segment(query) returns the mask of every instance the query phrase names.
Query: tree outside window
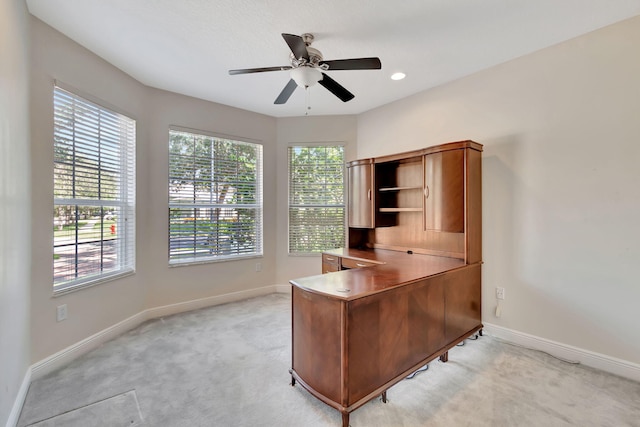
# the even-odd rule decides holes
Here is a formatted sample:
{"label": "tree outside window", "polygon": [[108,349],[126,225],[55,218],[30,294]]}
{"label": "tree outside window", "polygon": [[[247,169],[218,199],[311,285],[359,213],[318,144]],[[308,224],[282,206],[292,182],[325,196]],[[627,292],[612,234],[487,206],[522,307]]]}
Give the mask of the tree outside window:
{"label": "tree outside window", "polygon": [[345,202],[344,179],[344,147],[336,145],[323,145],[321,146],[293,146],[288,148],[289,170],[289,254],[303,254],[316,253],[345,246]]}
{"label": "tree outside window", "polygon": [[262,249],[262,145],[178,130],[171,130],[169,136],[169,258],[170,264],[261,255]]}

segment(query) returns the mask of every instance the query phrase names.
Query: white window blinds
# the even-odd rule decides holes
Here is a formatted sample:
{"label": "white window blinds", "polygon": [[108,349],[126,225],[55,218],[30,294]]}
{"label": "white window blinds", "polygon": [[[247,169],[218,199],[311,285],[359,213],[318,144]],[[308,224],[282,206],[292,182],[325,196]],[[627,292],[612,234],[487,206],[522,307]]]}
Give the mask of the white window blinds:
{"label": "white window blinds", "polygon": [[232,140],[172,129],[169,133],[169,263],[173,264],[226,259],[262,255],[262,145]]}
{"label": "white window blinds", "polygon": [[289,180],[289,253],[294,254],[314,253],[345,246],[344,150],[342,146],[293,146],[288,148]]}
{"label": "white window blinds", "polygon": [[54,282],[54,291],[60,291],[131,272],[135,269],[135,121],[80,97],[56,86],[54,92]]}

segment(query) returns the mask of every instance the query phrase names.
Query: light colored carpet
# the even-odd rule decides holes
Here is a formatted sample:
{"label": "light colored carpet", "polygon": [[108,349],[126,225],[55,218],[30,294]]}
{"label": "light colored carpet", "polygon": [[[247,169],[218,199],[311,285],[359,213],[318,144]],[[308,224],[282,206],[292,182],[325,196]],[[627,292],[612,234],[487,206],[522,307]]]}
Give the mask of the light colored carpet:
{"label": "light colored carpet", "polygon": [[[146,322],[57,371],[32,383],[18,425],[25,426],[135,390],[144,426],[341,426],[340,413],[320,402],[299,386],[291,387],[289,374],[291,351],[291,298],[284,293],[241,301]],[[613,426],[640,426],[640,383],[578,365],[568,364],[542,353],[510,345],[487,335],[450,350],[448,363],[432,362],[428,370],[389,389],[387,405],[377,399],[352,412],[350,422],[352,427],[389,426]],[[63,426],[103,425],[108,426],[131,425],[110,420],[109,409],[119,411],[116,404],[102,408],[104,424],[90,424],[96,417],[88,413],[86,420],[76,418]]]}

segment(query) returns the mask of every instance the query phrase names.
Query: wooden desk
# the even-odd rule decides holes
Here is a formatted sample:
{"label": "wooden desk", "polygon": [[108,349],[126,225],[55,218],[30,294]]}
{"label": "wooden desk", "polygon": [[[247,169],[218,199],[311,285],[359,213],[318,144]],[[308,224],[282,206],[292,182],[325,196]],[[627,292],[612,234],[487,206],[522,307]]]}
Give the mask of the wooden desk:
{"label": "wooden desk", "polygon": [[438,357],[446,362],[449,349],[481,329],[481,263],[468,264],[458,259],[377,249],[373,250],[341,249],[326,254],[350,265],[359,260],[370,266],[292,280],[292,385],[298,382],[317,398],[342,412],[342,427],[349,427],[349,413],[381,394],[386,401],[386,390],[428,362]]}

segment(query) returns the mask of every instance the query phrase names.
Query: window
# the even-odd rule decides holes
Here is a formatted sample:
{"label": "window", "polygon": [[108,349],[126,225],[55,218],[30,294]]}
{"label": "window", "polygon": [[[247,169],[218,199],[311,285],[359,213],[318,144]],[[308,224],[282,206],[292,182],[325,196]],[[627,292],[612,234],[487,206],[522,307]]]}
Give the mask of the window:
{"label": "window", "polygon": [[54,261],[53,291],[60,291],[135,271],[135,121],[127,117],[98,105],[56,86],[54,90]]}
{"label": "window", "polygon": [[289,179],[289,254],[308,254],[345,246],[344,158],[344,151],[342,146],[293,146],[288,149]]}
{"label": "window", "polygon": [[173,264],[230,259],[262,255],[262,146],[258,144],[233,140],[172,129],[169,133],[169,263]]}

